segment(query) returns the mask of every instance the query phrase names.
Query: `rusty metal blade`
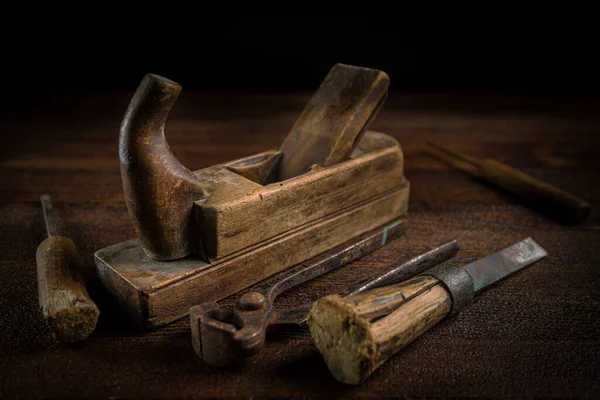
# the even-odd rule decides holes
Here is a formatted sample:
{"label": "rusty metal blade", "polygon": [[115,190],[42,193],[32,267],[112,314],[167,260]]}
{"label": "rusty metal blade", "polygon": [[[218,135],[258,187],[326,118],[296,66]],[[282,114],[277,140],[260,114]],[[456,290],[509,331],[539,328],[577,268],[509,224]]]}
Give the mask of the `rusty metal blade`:
{"label": "rusty metal blade", "polygon": [[45,194],[40,197],[42,206],[45,223],[48,236],[59,236],[58,230],[59,232],[58,225],[58,220],[53,210],[53,206],[49,195]]}
{"label": "rusty metal blade", "polygon": [[390,241],[403,235],[405,230],[403,220],[397,220],[389,224],[361,235],[298,265],[290,268],[254,286],[250,291],[264,294],[272,303],[279,294],[307,281],[332,271],[356,260],[380,248]]}
{"label": "rusty metal blade", "polygon": [[339,294],[343,297],[349,297],[372,289],[390,285],[403,281],[435,265],[437,265],[455,256],[460,248],[457,240],[452,240],[415,257],[403,264],[394,266],[386,272],[376,277],[370,277],[360,282],[353,288]]}
{"label": "rusty metal blade", "polygon": [[503,279],[521,269],[545,257],[549,254],[531,238],[527,238],[498,252],[467,265],[465,269],[473,279],[475,292],[479,291]]}

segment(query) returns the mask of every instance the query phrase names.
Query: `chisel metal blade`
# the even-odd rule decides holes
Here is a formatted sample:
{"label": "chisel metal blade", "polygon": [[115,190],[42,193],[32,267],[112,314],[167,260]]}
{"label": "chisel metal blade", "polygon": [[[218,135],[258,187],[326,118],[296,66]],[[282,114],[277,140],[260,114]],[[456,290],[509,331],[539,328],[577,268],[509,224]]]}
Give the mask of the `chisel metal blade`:
{"label": "chisel metal blade", "polygon": [[479,291],[498,281],[503,279],[521,269],[545,257],[549,254],[530,237],[498,252],[467,265],[465,269],[473,279],[475,292]]}

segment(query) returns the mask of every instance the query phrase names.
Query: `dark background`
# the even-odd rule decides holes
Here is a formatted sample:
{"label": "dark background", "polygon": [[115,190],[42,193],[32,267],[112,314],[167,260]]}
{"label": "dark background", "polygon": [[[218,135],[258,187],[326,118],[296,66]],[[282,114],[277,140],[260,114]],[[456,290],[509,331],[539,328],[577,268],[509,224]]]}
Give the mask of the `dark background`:
{"label": "dark background", "polygon": [[[106,90],[135,90],[144,73],[151,72],[165,76],[183,85],[184,90],[274,91],[315,90],[331,66],[339,62],[382,69],[391,76],[391,91],[414,92],[456,92],[580,94],[596,93],[600,90],[597,23],[583,19],[590,13],[583,9],[570,16],[560,11],[552,17],[539,13],[518,21],[495,15],[496,9],[470,18],[469,24],[450,18],[430,19],[408,26],[414,16],[389,9],[387,18],[357,13],[350,17],[304,16],[230,16],[224,18],[202,11],[157,9],[151,16],[139,16],[117,22],[95,16],[91,10],[86,17],[57,19],[52,15],[39,21],[27,21],[4,36],[4,91],[12,94],[7,102],[28,101],[58,93]],[[178,21],[187,16],[196,22]]]}

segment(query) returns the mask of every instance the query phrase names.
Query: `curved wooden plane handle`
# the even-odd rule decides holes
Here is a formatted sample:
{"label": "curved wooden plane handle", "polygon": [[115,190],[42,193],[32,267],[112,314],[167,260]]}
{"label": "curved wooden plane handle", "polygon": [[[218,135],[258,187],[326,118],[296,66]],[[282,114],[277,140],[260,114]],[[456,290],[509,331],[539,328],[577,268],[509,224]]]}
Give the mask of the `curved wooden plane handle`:
{"label": "curved wooden plane handle", "polygon": [[194,229],[193,202],[202,198],[203,194],[198,178],[188,169],[179,162],[170,149],[164,135],[164,126],[168,115],[181,90],[181,85],[160,76],[148,74],[143,79],[131,100],[121,126],[119,141],[119,153],[123,186],[130,217],[133,221],[140,243],[149,256],[158,260],[172,260],[181,258],[196,252],[199,245]]}

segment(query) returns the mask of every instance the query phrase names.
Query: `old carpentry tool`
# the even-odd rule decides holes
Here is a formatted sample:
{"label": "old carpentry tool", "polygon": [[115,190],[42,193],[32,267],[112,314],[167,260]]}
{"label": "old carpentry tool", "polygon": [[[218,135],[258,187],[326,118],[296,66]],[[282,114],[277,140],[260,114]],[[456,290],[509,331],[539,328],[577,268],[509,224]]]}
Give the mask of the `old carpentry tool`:
{"label": "old carpentry tool", "polygon": [[192,172],[181,164],[170,150],[164,135],[164,126],[167,116],[181,89],[177,83],[156,75],[146,75],[132,99],[123,121],[119,139],[121,173],[127,205],[138,237],[100,250],[94,255],[101,281],[141,326],[153,328],[185,316],[193,305],[219,300],[363,234],[404,216],[408,207],[409,183],[404,174],[403,153],[397,141],[385,134],[365,130],[386,97],[389,79],[384,72],[367,68],[337,64],[330,71],[280,148]]}
{"label": "old carpentry tool", "polygon": [[[339,247],[268,279],[242,296],[232,308],[222,308],[216,303],[212,302],[193,307],[190,311],[192,341],[195,352],[207,364],[222,367],[256,354],[263,348],[268,327],[280,324],[302,324],[308,316],[309,307],[302,306],[297,308],[279,310],[275,308],[274,301],[279,294],[307,281],[334,269],[380,247],[382,238],[398,235],[401,230],[401,224],[371,232],[352,242]],[[457,241],[452,241],[427,252],[405,263],[395,266],[383,274],[363,282],[341,296],[356,294],[382,284],[388,284],[420,272],[454,256],[459,248]]]}
{"label": "old carpentry tool", "polygon": [[[295,177],[308,171],[314,165],[325,167],[336,164],[349,158],[355,144],[364,132],[366,127],[375,117],[387,98],[389,79],[386,74],[374,69],[354,68],[338,65],[327,75],[320,89],[311,99],[294,125],[281,147],[283,155],[279,168],[279,179],[283,180]],[[332,102],[332,98],[340,99],[340,102]]]}
{"label": "old carpentry tool", "polygon": [[[453,157],[469,163],[477,168],[477,175],[520,197],[539,210],[549,213],[558,220],[569,223],[580,223],[589,216],[591,208],[587,202],[571,194],[509,166],[492,159],[479,160],[453,151],[437,144],[428,142],[429,145]],[[470,169],[463,169],[471,174],[475,172]]]}
{"label": "old carpentry tool", "polygon": [[59,235],[58,220],[54,213],[50,197],[46,195],[42,195],[41,200],[48,237],[38,247],[36,253],[38,292],[39,303],[44,317],[54,338],[59,342],[74,342],[84,340],[94,331],[99,315],[99,309],[89,295],[77,267],[77,251],[74,242],[66,237]]}
{"label": "old carpentry tool", "polygon": [[526,266],[546,256],[547,252],[531,239],[531,237],[496,253],[474,262],[463,268],[449,263],[444,263],[402,283],[373,290],[345,298],[334,295],[327,296],[315,302],[311,309],[308,322],[312,336],[328,367],[338,381],[349,384],[357,384],[363,381],[389,358],[450,314],[456,314],[472,301],[474,294]]}
{"label": "old carpentry tool", "polygon": [[[389,285],[400,282],[433,266],[441,263],[455,256],[460,247],[456,239],[435,247],[399,265],[396,265],[380,275],[374,277],[370,276],[353,286],[337,294],[343,298],[351,296],[376,288]],[[279,310],[278,311],[272,325],[279,324],[293,324],[304,325],[307,321],[312,303],[289,309]]]}

